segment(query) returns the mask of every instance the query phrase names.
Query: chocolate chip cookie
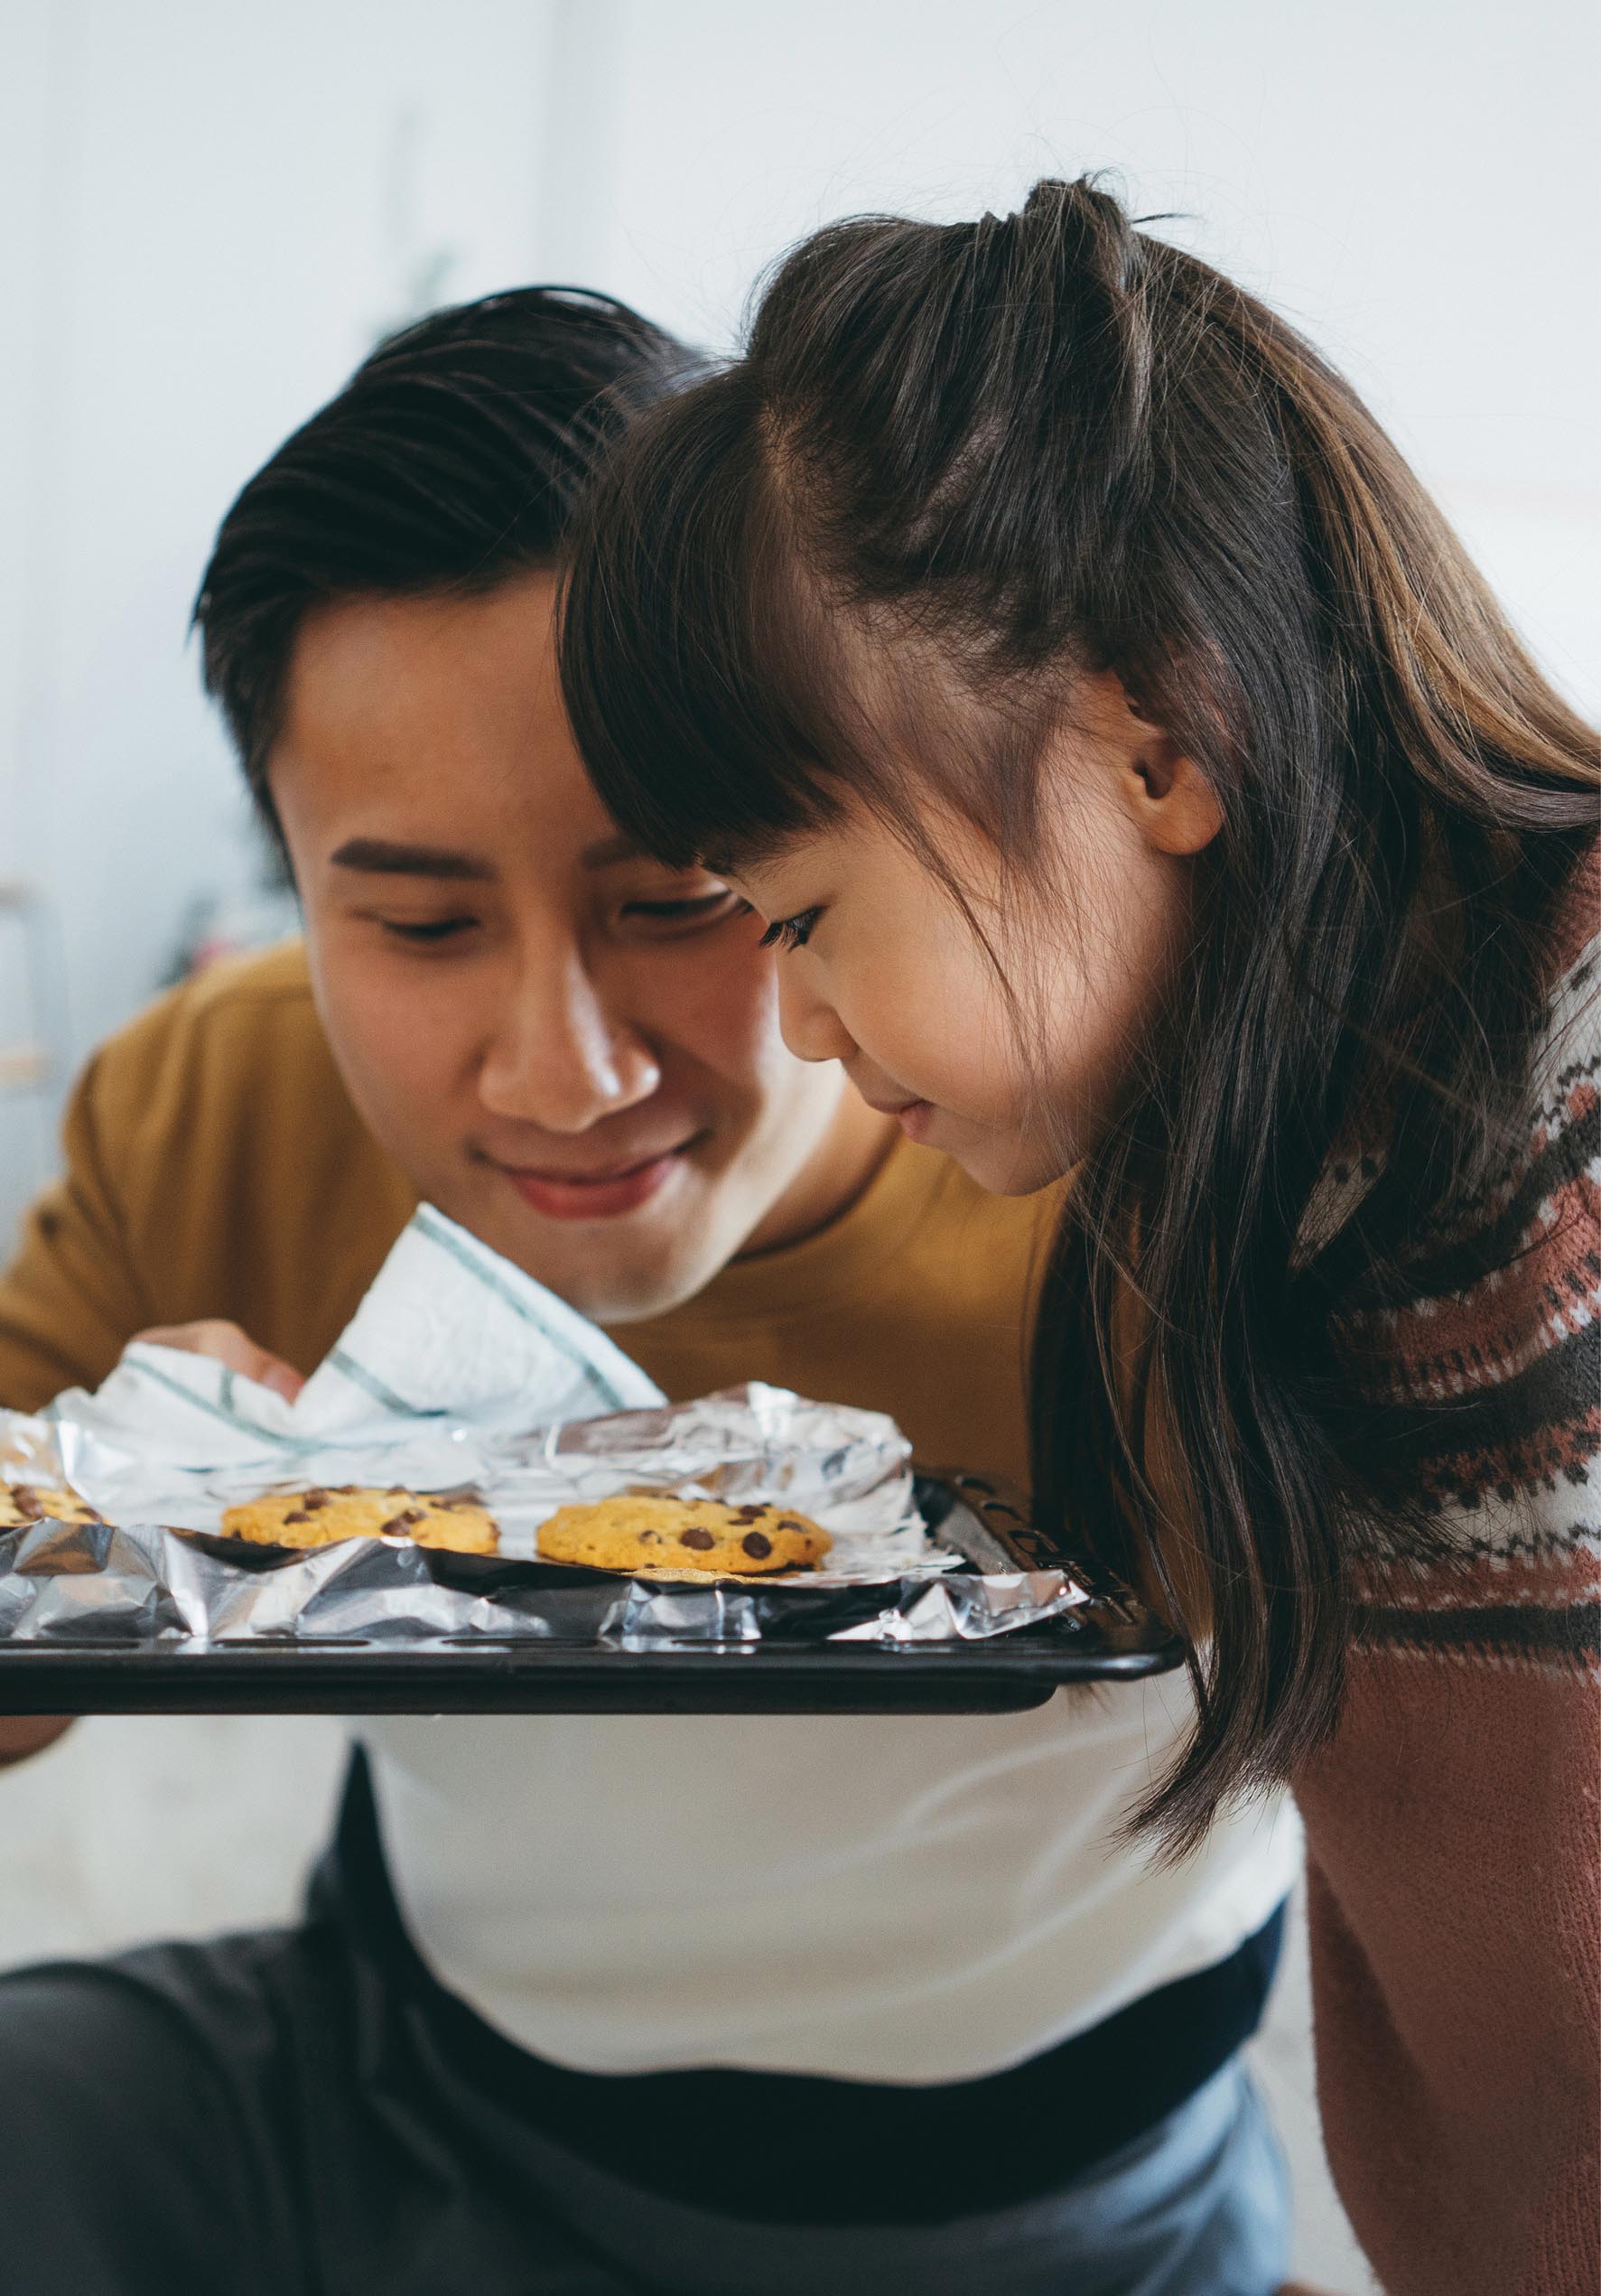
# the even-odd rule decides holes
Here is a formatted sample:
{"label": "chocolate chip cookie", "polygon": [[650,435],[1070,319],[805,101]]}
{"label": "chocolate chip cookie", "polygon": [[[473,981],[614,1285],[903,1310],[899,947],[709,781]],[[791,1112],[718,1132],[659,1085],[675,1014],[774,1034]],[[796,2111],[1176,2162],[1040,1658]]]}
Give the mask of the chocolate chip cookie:
{"label": "chocolate chip cookie", "polygon": [[0,1482],[0,1530],[42,1519],[51,1519],[70,1523],[95,1523],[105,1519],[79,1496],[67,1488],[33,1484]]}
{"label": "chocolate chip cookie", "polygon": [[470,1498],[426,1496],[396,1486],[387,1489],[348,1485],[276,1493],[226,1509],[221,1524],[223,1534],[253,1543],[312,1549],[351,1537],[405,1536],[423,1545],[482,1554],[496,1553],[499,1535],[494,1520],[479,1502]]}
{"label": "chocolate chip cookie", "polygon": [[814,1567],[833,1544],[828,1533],[802,1515],[768,1505],[737,1506],[636,1494],[560,1508],[537,1531],[538,1552],[547,1559],[619,1571],[687,1570],[708,1574],[762,1575]]}

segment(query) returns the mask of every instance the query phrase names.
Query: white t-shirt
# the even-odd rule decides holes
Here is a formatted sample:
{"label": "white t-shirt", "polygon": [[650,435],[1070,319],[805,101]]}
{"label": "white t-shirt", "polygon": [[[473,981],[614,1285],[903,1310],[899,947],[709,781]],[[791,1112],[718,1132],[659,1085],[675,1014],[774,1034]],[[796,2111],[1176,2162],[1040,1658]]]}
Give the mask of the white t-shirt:
{"label": "white t-shirt", "polygon": [[[1300,1867],[1299,1825],[1288,1804],[1261,1805],[1218,1824],[1197,1855],[1174,1869],[1116,1842],[1117,1825],[1176,1752],[1194,1718],[1184,1677],[1067,1691],[1026,1713],[967,1717],[575,1716],[378,1721],[365,1726],[391,1873],[414,1939],[440,1978],[518,2044],[568,2067],[610,2073],[715,2065],[914,2084],[975,2077],[1026,2059],[1161,1985],[1226,1957],[1271,1915]],[[757,1377],[890,1411],[926,1458],[1017,1478],[1028,1442],[1019,1329],[1057,1197],[989,1198],[945,1158],[900,1142],[857,1204],[807,1240],[727,1267],[679,1311],[614,1335],[665,1392],[691,1395]]]}
{"label": "white t-shirt", "polygon": [[1115,1842],[1117,1823],[1180,1743],[1193,1713],[1187,1683],[1179,1675],[1150,1682],[1067,1689],[1029,1713],[968,1717],[549,1716],[481,1719],[387,1717],[364,1722],[391,1877],[414,1940],[437,1976],[517,2043],[570,2067],[612,2073],[718,2066],[908,2084],[971,2078],[1016,2064],[1093,2025],[1148,1992],[1226,1957],[1269,1917],[1300,1871],[1300,1825],[1280,1797],[1219,1820],[1198,1853],[1173,1867]]}

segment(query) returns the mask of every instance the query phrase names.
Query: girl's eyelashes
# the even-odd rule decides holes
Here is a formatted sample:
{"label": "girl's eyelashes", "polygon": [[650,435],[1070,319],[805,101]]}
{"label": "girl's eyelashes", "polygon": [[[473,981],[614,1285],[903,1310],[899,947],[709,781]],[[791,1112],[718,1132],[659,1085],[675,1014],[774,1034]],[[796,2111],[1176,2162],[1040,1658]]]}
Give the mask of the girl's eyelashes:
{"label": "girl's eyelashes", "polygon": [[789,950],[805,946],[823,911],[820,904],[786,919],[773,920],[761,936],[760,946],[765,948],[780,945]]}

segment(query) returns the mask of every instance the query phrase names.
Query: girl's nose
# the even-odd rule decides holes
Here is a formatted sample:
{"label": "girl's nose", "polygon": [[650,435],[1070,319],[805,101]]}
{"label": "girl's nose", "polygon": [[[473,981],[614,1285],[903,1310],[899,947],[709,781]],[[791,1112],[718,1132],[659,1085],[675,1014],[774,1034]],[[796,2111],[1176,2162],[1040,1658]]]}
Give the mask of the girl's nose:
{"label": "girl's nose", "polygon": [[781,1031],[788,1049],[802,1059],[817,1062],[848,1059],[858,1049],[829,1002],[810,990],[796,976],[800,968],[793,965],[779,969],[779,1013]]}

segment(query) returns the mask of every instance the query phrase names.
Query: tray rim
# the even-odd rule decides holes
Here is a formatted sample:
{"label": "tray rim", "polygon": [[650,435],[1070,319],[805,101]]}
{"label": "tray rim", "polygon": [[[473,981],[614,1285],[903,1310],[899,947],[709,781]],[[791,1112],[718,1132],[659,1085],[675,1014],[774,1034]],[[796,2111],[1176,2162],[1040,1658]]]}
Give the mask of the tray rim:
{"label": "tray rim", "polygon": [[528,1641],[396,1645],[289,1638],[273,1643],[116,1645],[60,1641],[0,1647],[0,1711],[14,1713],[511,1713],[613,1711],[943,1712],[1022,1710],[1077,1682],[1138,1679],[1174,1670],[1182,1656],[1176,1638],[1131,1634],[1126,1643],[1085,1634],[1079,1630],[1023,1645],[1021,1634],[954,1645],[762,1645],[632,1651]]}

